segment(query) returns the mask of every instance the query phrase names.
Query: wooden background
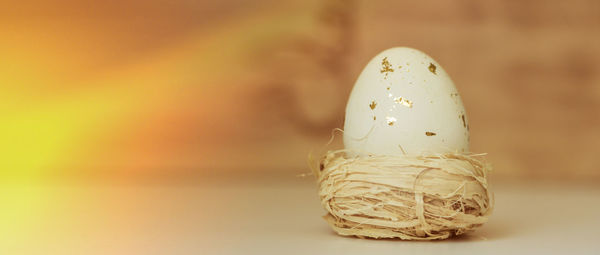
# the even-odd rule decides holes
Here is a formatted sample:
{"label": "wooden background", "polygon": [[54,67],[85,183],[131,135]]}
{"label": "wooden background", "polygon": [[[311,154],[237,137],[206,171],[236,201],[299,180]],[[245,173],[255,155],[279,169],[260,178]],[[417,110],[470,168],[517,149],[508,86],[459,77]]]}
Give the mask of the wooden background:
{"label": "wooden background", "polygon": [[[487,152],[500,178],[540,178],[600,180],[600,2],[595,0],[451,1],[359,1],[353,0],[295,1],[108,1],[91,4],[78,1],[60,0],[51,4],[40,1],[13,1],[0,11],[0,52],[4,57],[0,100],[9,107],[2,108],[7,123],[17,120],[27,123],[2,133],[5,141],[16,141],[6,145],[5,160],[38,168],[48,175],[76,175],[137,178],[145,176],[183,178],[196,175],[267,176],[293,176],[307,171],[307,154],[322,147],[329,139],[332,129],[343,125],[345,103],[356,78],[369,59],[384,49],[397,46],[410,46],[424,51],[441,63],[456,83],[470,118],[472,151]],[[50,127],[63,135],[32,136],[28,125]],[[40,148],[39,139],[52,138]],[[24,139],[30,143],[14,149]],[[339,138],[334,145],[342,146]]]}

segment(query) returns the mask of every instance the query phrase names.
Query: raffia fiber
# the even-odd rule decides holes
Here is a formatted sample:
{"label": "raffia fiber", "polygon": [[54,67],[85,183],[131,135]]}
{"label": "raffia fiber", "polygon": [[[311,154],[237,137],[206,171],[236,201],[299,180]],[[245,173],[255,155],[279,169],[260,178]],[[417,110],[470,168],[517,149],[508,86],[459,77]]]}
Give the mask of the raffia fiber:
{"label": "raffia fiber", "polygon": [[483,155],[449,153],[440,155],[424,156],[377,156],[347,157],[344,150],[327,152],[320,162],[319,168],[314,170],[318,181],[321,203],[329,213],[323,217],[339,235],[375,238],[398,238],[406,240],[426,240],[443,239],[470,231],[480,226],[487,221],[493,207],[493,198],[488,185],[488,176],[491,166],[480,160]]}

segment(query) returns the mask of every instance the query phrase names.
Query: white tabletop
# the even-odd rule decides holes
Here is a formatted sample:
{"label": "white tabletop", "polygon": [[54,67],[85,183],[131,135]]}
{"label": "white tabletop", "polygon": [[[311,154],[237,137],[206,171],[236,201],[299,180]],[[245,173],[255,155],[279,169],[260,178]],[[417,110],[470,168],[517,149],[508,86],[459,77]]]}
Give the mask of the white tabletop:
{"label": "white tabletop", "polygon": [[258,180],[239,179],[232,181],[216,178],[195,182],[176,182],[169,184],[117,184],[97,183],[25,185],[2,185],[0,189],[2,207],[0,226],[0,254],[346,254],[525,254],[536,253],[557,254],[600,254],[600,185],[545,183],[495,184],[496,208],[488,224],[472,234],[450,240],[429,242],[390,240],[370,240],[337,236],[320,217],[325,213],[319,203],[314,184],[310,178],[290,178]]}

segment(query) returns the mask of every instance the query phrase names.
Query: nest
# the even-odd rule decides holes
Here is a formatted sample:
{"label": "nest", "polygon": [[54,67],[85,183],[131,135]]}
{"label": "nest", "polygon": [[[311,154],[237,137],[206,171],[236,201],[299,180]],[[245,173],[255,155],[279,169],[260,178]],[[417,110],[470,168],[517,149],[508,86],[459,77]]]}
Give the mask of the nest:
{"label": "nest", "polygon": [[424,240],[443,239],[468,232],[480,226],[487,221],[493,207],[493,198],[488,186],[488,173],[492,168],[481,159],[483,155],[449,153],[440,155],[420,156],[378,156],[348,157],[344,150],[327,152],[320,162],[319,168],[314,170],[318,181],[320,201],[328,213],[324,218],[339,235],[375,238],[398,238],[406,240]]}

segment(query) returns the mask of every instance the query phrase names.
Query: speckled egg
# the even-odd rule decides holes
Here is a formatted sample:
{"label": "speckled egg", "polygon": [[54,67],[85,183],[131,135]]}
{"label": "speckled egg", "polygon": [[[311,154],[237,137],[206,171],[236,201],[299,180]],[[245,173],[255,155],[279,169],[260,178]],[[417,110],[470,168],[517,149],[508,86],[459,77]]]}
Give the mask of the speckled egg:
{"label": "speckled egg", "polygon": [[451,152],[469,152],[469,128],[467,116],[459,94],[453,82],[443,68],[429,56],[422,52],[411,48],[399,47],[385,50],[373,58],[364,69],[355,84],[347,104],[344,128],[344,144],[351,154],[371,155],[415,155]]}

